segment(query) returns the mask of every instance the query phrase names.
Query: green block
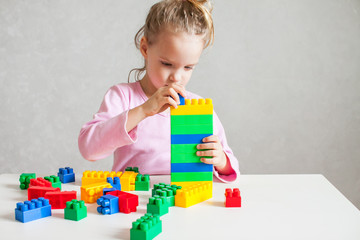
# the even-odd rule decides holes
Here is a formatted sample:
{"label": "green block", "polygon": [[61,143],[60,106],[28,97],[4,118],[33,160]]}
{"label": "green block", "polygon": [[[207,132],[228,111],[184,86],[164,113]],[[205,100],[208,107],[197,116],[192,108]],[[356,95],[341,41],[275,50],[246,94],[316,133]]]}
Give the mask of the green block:
{"label": "green block", "polygon": [[200,157],[196,155],[196,151],[206,151],[204,150],[199,150],[196,148],[197,144],[172,144],[171,147],[171,163],[201,163],[200,158],[212,158],[210,157]]}
{"label": "green block", "polygon": [[127,171],[132,171],[136,173],[139,173],[138,167],[128,167],[124,170]]}
{"label": "green block", "polygon": [[159,234],[162,232],[162,223],[159,216],[148,213],[136,221],[132,223],[132,227],[130,230],[130,240],[150,240],[154,238]]}
{"label": "green block", "polygon": [[169,207],[175,206],[175,195],[172,189],[158,189],[155,191],[155,195],[152,196],[157,196],[164,197],[166,200]]}
{"label": "green block", "polygon": [[213,115],[171,115],[171,127],[179,125],[196,125],[213,124]]}
{"label": "green block", "polygon": [[87,217],[87,208],[83,200],[77,201],[79,200],[74,200],[66,202],[66,207],[64,210],[64,218],[69,220],[78,221],[86,217]]}
{"label": "green block", "polygon": [[213,179],[213,172],[179,172],[173,173],[172,171],[171,176],[171,182],[177,182],[196,181],[212,181]]}
{"label": "green block", "polygon": [[150,188],[150,178],[148,174],[143,175],[139,174],[136,176],[135,183],[135,191],[148,191]]}
{"label": "green block", "polygon": [[60,188],[61,191],[61,182],[59,177],[54,175],[50,175],[52,176],[48,176],[44,177],[44,179],[51,182],[52,183],[52,187],[56,188]]}
{"label": "green block", "polygon": [[171,134],[212,134],[213,132],[213,125],[211,124],[208,124],[204,125],[181,125],[171,126]]}
{"label": "green block", "polygon": [[29,188],[30,180],[31,179],[36,179],[36,174],[34,173],[22,173],[19,178],[20,186],[19,186],[21,190],[27,189]]}
{"label": "green block", "polygon": [[163,216],[165,214],[169,212],[169,206],[168,199],[165,197],[156,195],[154,196],[149,198],[149,202],[147,205],[147,213],[158,214],[159,216]]}

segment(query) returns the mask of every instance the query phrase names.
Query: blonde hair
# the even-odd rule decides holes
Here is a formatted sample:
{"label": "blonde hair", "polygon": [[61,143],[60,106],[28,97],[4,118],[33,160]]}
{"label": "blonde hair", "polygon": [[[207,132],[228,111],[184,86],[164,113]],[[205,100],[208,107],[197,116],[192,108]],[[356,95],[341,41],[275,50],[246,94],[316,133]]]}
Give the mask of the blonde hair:
{"label": "blonde hair", "polygon": [[[204,35],[204,49],[213,44],[214,38],[214,28],[211,14],[212,6],[210,2],[206,0],[162,0],[152,6],[147,16],[145,23],[136,34],[134,39],[136,48],[140,50],[140,42],[143,36],[145,37],[150,45],[156,41],[156,37],[161,31],[167,27],[171,27],[174,32],[185,32],[191,34]],[[146,64],[141,68],[135,68],[130,71],[128,77],[128,82],[130,82],[130,76],[133,71],[135,71],[135,79],[136,81],[140,80],[141,76],[146,70]]]}

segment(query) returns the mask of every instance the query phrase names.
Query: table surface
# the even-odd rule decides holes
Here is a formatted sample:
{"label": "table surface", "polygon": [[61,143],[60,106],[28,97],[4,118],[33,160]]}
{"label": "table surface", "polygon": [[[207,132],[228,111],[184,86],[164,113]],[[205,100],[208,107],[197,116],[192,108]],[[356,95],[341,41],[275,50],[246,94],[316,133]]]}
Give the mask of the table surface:
{"label": "table surface", "polygon": [[[163,231],[154,239],[224,239],[228,237],[235,237],[243,239],[354,239],[360,240],[360,211],[349,201],[322,175],[242,175],[236,183],[226,184],[214,181],[213,198],[204,202],[188,208],[171,207],[168,214],[161,217]],[[88,217],[78,222],[74,221],[64,220],[64,214],[62,209],[52,210],[52,216],[23,224],[14,219],[14,210],[17,202],[27,201],[27,191],[19,189],[18,179],[20,174],[0,174],[1,205],[0,210],[1,239],[98,239],[130,239],[130,230],[132,222],[144,215],[151,191],[141,191],[131,192],[139,195],[139,204],[137,212],[129,214],[118,213],[111,215],[102,215],[97,213],[97,204],[86,204],[88,208]],[[240,188],[242,201],[242,208],[224,208],[224,196],[225,188]],[[77,190],[79,200],[81,180],[78,178],[75,183],[62,184],[63,191]],[[162,182],[169,183],[170,176],[151,176],[151,184]]]}

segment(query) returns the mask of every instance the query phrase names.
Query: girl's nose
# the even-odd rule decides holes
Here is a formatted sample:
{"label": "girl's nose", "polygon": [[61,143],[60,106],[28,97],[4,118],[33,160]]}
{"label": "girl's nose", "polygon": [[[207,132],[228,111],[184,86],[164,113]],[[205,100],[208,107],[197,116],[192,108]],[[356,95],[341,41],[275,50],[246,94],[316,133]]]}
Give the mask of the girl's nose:
{"label": "girl's nose", "polygon": [[181,74],[177,72],[176,72],[170,75],[170,81],[173,82],[180,82],[181,78]]}

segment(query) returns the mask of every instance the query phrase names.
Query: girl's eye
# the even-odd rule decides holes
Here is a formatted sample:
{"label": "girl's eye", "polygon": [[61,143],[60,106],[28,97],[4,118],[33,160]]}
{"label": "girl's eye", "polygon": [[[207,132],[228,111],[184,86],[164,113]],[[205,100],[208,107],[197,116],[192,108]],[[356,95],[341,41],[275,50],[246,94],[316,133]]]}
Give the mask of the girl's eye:
{"label": "girl's eye", "polygon": [[165,66],[172,66],[172,64],[165,62],[161,61],[161,64]]}
{"label": "girl's eye", "polygon": [[188,70],[192,70],[193,68],[193,66],[185,66],[185,69]]}

